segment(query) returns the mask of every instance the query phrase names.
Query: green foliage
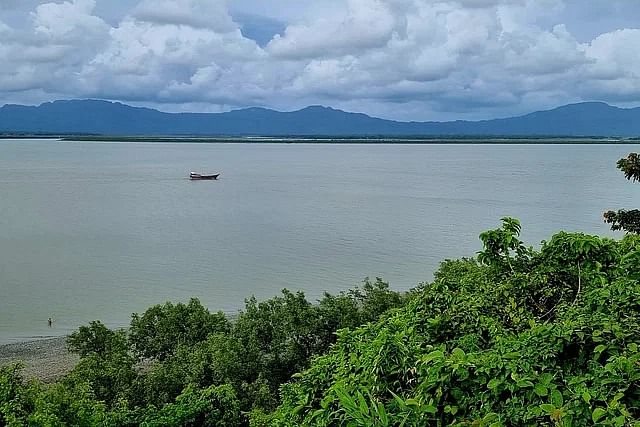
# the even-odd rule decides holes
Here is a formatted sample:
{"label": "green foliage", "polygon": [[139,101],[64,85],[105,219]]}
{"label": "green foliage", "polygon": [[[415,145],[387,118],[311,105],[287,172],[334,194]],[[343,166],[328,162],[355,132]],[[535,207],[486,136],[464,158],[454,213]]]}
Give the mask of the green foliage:
{"label": "green foliage", "polygon": [[226,385],[217,387],[213,386],[203,389],[199,389],[192,386],[187,387],[176,399],[175,403],[167,404],[159,410],[149,406],[139,418],[140,426],[149,427],[194,427],[198,426],[235,427],[241,424],[241,415],[238,402],[231,387]]}
{"label": "green foliage", "polygon": [[627,158],[620,159],[617,163],[617,168],[621,170],[624,174],[626,179],[633,181],[640,181],[640,156],[636,153],[630,153]]}
{"label": "green foliage", "polygon": [[20,373],[23,365],[17,364],[0,367],[0,425],[15,426],[23,425],[24,420],[29,413],[33,411],[33,397],[30,392],[29,388],[25,386],[24,381]]}
{"label": "green foliage", "polygon": [[399,426],[432,425],[484,426],[585,425],[640,426],[640,236],[628,235],[619,241],[577,233],[557,233],[536,250],[523,246],[519,221],[505,217],[501,227],[481,234],[484,246],[477,258],[444,261],[433,279],[406,295],[391,291],[386,282],[365,280],[361,287],[335,295],[325,294],[317,304],[310,303],[303,294],[283,290],[282,295],[262,302],[249,298],[245,309],[232,324],[221,313],[211,314],[196,299],[186,304],[166,304],[150,308],[142,316],[134,315],[130,332],[110,330],[97,321],[82,327],[68,338],[68,347],[82,357],[74,370],[60,382],[50,385],[23,381],[19,365],[0,368],[0,425],[23,426],[198,426],[202,425],[301,426]]}
{"label": "green foliage", "polygon": [[100,356],[104,356],[113,353],[125,352],[127,348],[126,335],[124,331],[112,331],[99,321],[93,321],[87,326],[81,326],[77,331],[72,333],[67,339],[67,344],[69,351],[76,353],[83,357],[93,354]]}
{"label": "green foliage", "polygon": [[502,227],[498,229],[490,230],[484,232],[480,234],[480,238],[484,245],[484,249],[478,253],[478,261],[484,264],[503,270],[507,267],[512,273],[514,270],[514,262],[522,261],[526,259],[529,251],[519,239],[521,228],[520,222],[515,218],[504,217],[502,220]]}
{"label": "green foliage", "polygon": [[80,384],[86,383],[90,385],[92,393],[96,396],[96,398],[110,406],[114,404],[120,399],[135,399],[133,395],[135,391],[132,387],[136,380],[137,376],[135,365],[135,359],[125,352],[115,352],[103,357],[95,353],[82,357],[74,369],[62,383],[72,387],[76,387]]}
{"label": "green foliage", "polygon": [[88,427],[105,424],[107,416],[105,407],[101,402],[96,401],[96,397],[93,393],[89,384],[80,382],[70,386],[62,384],[55,384],[47,388],[42,389],[35,400],[35,409],[26,421],[29,426],[77,426]]}
{"label": "green foliage", "polygon": [[640,210],[636,209],[629,210],[621,209],[617,211],[608,211],[604,213],[604,219],[606,223],[611,224],[611,229],[615,231],[625,231],[631,233],[640,234]]}
{"label": "green foliage", "polygon": [[223,313],[211,313],[202,305],[198,299],[192,298],[187,305],[180,303],[174,305],[169,302],[149,308],[141,317],[136,312],[132,316],[129,338],[132,348],[136,355],[142,358],[153,358],[162,360],[168,357],[181,345],[189,346],[205,340],[209,334],[220,332],[229,332],[230,324]]}
{"label": "green foliage", "polygon": [[444,262],[433,283],[424,285],[416,297],[405,308],[390,312],[377,322],[354,330],[340,332],[338,341],[328,353],[315,359],[309,368],[281,389],[282,404],[270,417],[271,425],[351,425],[355,426],[418,425],[554,425],[563,426],[602,425],[638,425],[640,419],[640,282],[631,273],[640,259],[638,238],[626,238],[619,242],[578,233],[558,233],[537,251],[526,249],[518,239],[519,224],[504,220],[503,228],[480,236],[485,244],[481,264],[469,259]]}
{"label": "green foliage", "polygon": [[131,393],[131,385],[135,380],[137,376],[135,369],[135,359],[129,354],[126,331],[113,331],[109,329],[99,321],[93,321],[87,326],[82,326],[68,337],[67,342],[69,350],[80,355],[81,359],[65,381],[70,388],[77,388],[85,384],[89,384],[92,392],[98,400],[111,404],[121,398],[128,398]]}
{"label": "green foliage", "polygon": [[102,424],[106,419],[105,405],[97,401],[88,383],[78,383],[71,386],[60,383],[46,387],[34,382],[26,383],[20,374],[21,365],[13,365],[0,368],[0,426],[40,426],[44,427],[83,426],[89,427]]}
{"label": "green foliage", "polygon": [[267,413],[278,406],[278,388],[295,373],[307,368],[312,358],[325,352],[336,339],[336,330],[355,327],[378,318],[386,310],[404,305],[406,300],[401,294],[390,290],[388,284],[380,279],[373,282],[366,279],[361,287],[335,296],[327,294],[314,306],[301,294],[283,290],[282,295],[262,302],[249,298],[245,309],[232,325],[220,312],[212,314],[194,298],[187,304],[165,304],[152,307],[140,316],[134,313],[130,331],[114,331],[97,321],[81,327],[68,338],[68,349],[80,355],[80,361],[69,375],[51,387],[36,385],[30,388],[20,388],[19,369],[15,370],[14,377],[6,375],[6,383],[15,385],[20,392],[10,399],[16,402],[11,413],[23,424],[28,420],[36,425],[111,425],[118,426],[157,425],[238,425],[246,422],[246,412],[262,413],[267,420],[272,416]]}
{"label": "green foliage", "polygon": [[[608,211],[604,213],[604,218],[605,222],[611,225],[611,230],[622,230],[631,233],[640,234],[640,210],[637,209],[629,210],[622,209],[617,211]],[[622,171],[627,179],[631,181],[640,181],[640,156],[636,153],[630,153],[627,158],[620,159],[617,163],[617,167]]]}
{"label": "green foliage", "polygon": [[378,278],[375,282],[365,280],[362,287],[334,296],[326,293],[316,306],[310,303],[301,292],[293,293],[285,289],[280,296],[259,303],[253,297],[247,300],[245,309],[235,321],[226,346],[213,345],[208,347],[208,352],[224,347],[225,355],[212,358],[227,361],[223,366],[234,367],[225,373],[219,373],[218,378],[227,377],[227,382],[234,385],[244,411],[254,408],[273,409],[278,403],[277,396],[280,385],[288,381],[293,374],[307,368],[310,361],[314,356],[325,353],[336,340],[336,331],[343,328],[354,328],[366,322],[375,320],[388,309],[402,306],[407,301],[397,292],[391,291],[387,283]]}

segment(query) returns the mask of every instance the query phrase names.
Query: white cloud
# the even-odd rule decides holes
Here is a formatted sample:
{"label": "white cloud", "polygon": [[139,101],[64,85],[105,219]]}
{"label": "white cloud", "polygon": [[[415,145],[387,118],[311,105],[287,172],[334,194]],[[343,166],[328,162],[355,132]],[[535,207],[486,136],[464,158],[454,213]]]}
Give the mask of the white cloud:
{"label": "white cloud", "polygon": [[[96,11],[108,9],[107,0],[84,0],[60,0],[39,4],[13,2],[11,12],[0,10],[0,95],[6,100],[30,102],[58,97],[101,97],[177,110],[197,105],[208,110],[257,105],[289,109],[319,103],[404,119],[478,118],[508,115],[580,100],[640,101],[640,29],[622,29],[601,34],[589,41],[578,41],[561,19],[567,0],[336,0],[311,2],[304,7],[291,0],[275,0],[268,5],[244,0],[229,2],[222,0],[143,0],[127,5],[121,1],[107,23]],[[243,35],[229,12],[230,6],[237,12],[257,13],[287,22],[286,29],[263,48]]]}
{"label": "white cloud", "polygon": [[184,25],[196,28],[204,28],[223,33],[234,31],[237,27],[231,18],[229,14],[226,0],[144,0],[133,9],[132,14],[137,20],[157,24],[163,24]]}
{"label": "white cloud", "polygon": [[6,24],[0,20],[0,34],[5,35],[11,32],[11,28]]}
{"label": "white cloud", "polygon": [[323,17],[308,24],[291,25],[286,28],[285,33],[281,38],[278,34],[269,44],[266,49],[274,56],[294,59],[313,58],[362,52],[367,49],[384,47],[391,38],[394,32],[401,31],[402,17],[393,14],[392,2],[381,0],[348,0],[347,9],[342,16]]}
{"label": "white cloud", "polygon": [[92,0],[73,0],[60,3],[45,3],[37,6],[29,15],[28,26],[24,28],[3,28],[3,42],[0,49],[0,90],[15,92],[41,90],[58,93],[58,89],[74,90],[73,80],[79,68],[89,61],[97,49],[102,47],[108,36],[109,27],[99,18],[91,14],[96,3]]}
{"label": "white cloud", "polygon": [[109,29],[107,25],[101,18],[91,15],[95,5],[95,0],[73,0],[60,3],[46,3],[38,6],[32,14],[35,33],[49,38],[55,42],[62,42],[77,43],[80,41],[79,36],[86,37],[91,37],[102,34]]}
{"label": "white cloud", "polygon": [[583,93],[593,93],[604,99],[608,98],[613,100],[636,101],[640,98],[640,29],[623,29],[601,35],[594,39],[586,48],[587,57],[591,59],[592,63],[585,73],[585,77],[581,88]]}

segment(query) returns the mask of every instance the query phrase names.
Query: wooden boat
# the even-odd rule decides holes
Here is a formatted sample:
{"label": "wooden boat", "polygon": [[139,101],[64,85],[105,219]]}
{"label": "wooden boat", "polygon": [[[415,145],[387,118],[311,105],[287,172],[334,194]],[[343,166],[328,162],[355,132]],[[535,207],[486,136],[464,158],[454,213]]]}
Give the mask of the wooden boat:
{"label": "wooden boat", "polygon": [[191,171],[189,176],[190,180],[217,180],[220,174],[221,173],[210,175],[205,175],[193,172],[192,173]]}

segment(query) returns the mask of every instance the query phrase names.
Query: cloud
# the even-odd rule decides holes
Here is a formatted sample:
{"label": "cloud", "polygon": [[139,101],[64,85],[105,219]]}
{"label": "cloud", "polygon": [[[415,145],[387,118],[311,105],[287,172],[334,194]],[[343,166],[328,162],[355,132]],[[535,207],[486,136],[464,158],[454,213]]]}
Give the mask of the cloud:
{"label": "cloud", "polygon": [[226,0],[144,0],[133,9],[131,14],[136,20],[156,24],[184,25],[195,28],[209,29],[213,31],[221,33],[234,31],[237,27],[229,15]]}
{"label": "cloud", "polygon": [[586,55],[593,63],[585,70],[583,83],[580,88],[582,93],[595,95],[602,99],[607,99],[625,101],[637,101],[640,97],[640,54],[638,50],[640,43],[640,29],[624,29],[600,35],[586,46]]}
{"label": "cloud", "polygon": [[6,35],[10,33],[11,32],[11,28],[6,24],[2,21],[0,19],[0,34]]}
{"label": "cloud", "polygon": [[296,59],[348,54],[360,52],[367,49],[384,47],[390,40],[394,32],[399,30],[403,16],[394,15],[392,6],[393,2],[381,0],[348,0],[347,9],[342,16],[320,18],[309,24],[291,25],[287,27],[283,36],[278,35],[268,44],[267,49],[273,56]]}
{"label": "cloud", "polygon": [[[221,0],[142,0],[134,3],[93,0],[60,0],[43,3],[12,2],[12,9],[0,9],[0,96],[13,102],[83,97],[114,99],[179,111],[193,105],[212,110],[258,105],[289,110],[311,104],[324,104],[402,119],[480,118],[510,115],[569,102],[594,99],[628,103],[640,100],[639,54],[640,30],[630,28],[609,30],[588,40],[579,40],[562,20],[567,10],[575,10],[574,0],[341,0],[313,2],[304,8],[291,0],[275,0],[267,5],[244,0],[229,2]],[[596,0],[601,10],[619,10]],[[609,27],[615,17],[605,19]]]}
{"label": "cloud", "polygon": [[[231,97],[236,85],[244,79],[244,67],[262,58],[264,54],[254,41],[244,37],[238,26],[222,6],[223,2],[209,2],[205,8],[201,2],[185,1],[180,16],[151,15],[143,13],[149,5],[145,2],[140,5],[116,27],[111,29],[109,42],[105,49],[97,54],[80,72],[84,93],[94,97],[105,97],[142,102],[146,101],[167,102],[195,102],[203,99],[215,102]],[[202,15],[206,11],[216,14],[216,22],[206,19],[211,15]],[[243,98],[238,98],[236,102],[242,102]]]}
{"label": "cloud", "polygon": [[73,90],[72,81],[79,68],[92,58],[95,50],[100,48],[107,39],[109,27],[99,18],[91,14],[96,2],[92,0],[74,0],[60,3],[45,3],[38,6],[29,15],[28,26],[24,28],[13,28],[6,25],[2,26],[3,43],[0,48],[0,90],[12,92],[40,90],[59,93],[59,89],[67,88]]}
{"label": "cloud", "polygon": [[61,3],[46,3],[38,6],[32,14],[35,33],[48,38],[55,43],[65,43],[74,44],[82,40],[79,36],[92,38],[104,34],[108,29],[107,24],[100,18],[91,14],[95,6],[95,0],[74,0]]}

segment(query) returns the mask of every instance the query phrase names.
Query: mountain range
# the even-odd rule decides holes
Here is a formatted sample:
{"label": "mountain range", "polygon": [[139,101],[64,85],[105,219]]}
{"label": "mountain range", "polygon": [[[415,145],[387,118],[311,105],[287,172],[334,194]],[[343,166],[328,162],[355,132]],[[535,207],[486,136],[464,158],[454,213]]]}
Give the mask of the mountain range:
{"label": "mountain range", "polygon": [[35,106],[28,106],[8,104],[0,108],[0,133],[7,134],[27,133],[38,134],[89,134],[121,136],[149,135],[236,136],[281,136],[290,135],[319,136],[467,136],[604,136],[635,137],[640,136],[640,108],[623,109],[600,102],[587,102],[568,105],[515,117],[480,121],[418,122],[403,122],[372,117],[365,114],[346,112],[328,107],[314,106],[291,112],[281,112],[263,108],[248,108],[222,113],[167,113],[152,109],[129,106],[121,103],[98,100],[60,100]]}

